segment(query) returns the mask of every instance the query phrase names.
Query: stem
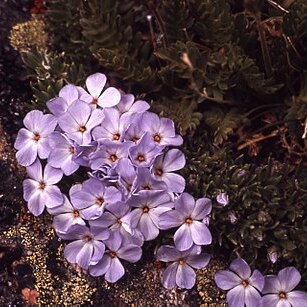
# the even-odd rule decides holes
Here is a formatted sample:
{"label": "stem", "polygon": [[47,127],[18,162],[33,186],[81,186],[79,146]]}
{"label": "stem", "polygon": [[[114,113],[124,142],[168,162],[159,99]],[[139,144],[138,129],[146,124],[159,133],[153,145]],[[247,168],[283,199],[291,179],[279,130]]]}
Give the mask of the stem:
{"label": "stem", "polygon": [[251,15],[254,19],[256,23],[259,35],[262,53],[265,69],[267,77],[268,78],[272,77],[272,66],[268,48],[266,40],[264,31],[262,26],[261,21],[258,14],[251,14]]}

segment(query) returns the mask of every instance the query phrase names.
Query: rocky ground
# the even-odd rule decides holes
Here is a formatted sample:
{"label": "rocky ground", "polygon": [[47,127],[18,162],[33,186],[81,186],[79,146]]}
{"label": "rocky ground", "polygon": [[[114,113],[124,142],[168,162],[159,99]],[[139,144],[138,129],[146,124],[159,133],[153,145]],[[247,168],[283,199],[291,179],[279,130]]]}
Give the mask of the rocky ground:
{"label": "rocky ground", "polygon": [[55,236],[50,218],[47,214],[38,218],[33,217],[28,211],[25,203],[22,198],[22,181],[25,174],[24,169],[17,165],[13,145],[18,130],[22,125],[22,119],[30,107],[32,95],[18,51],[14,50],[9,43],[9,32],[13,25],[28,20],[33,1],[29,0],[1,0],[0,5],[0,151],[0,290],[0,306],[16,306],[23,305],[32,306],[37,304],[46,305],[75,305],[140,306],[144,305],[161,306],[181,305],[192,306],[203,304],[203,306],[224,306],[224,296],[213,284],[213,273],[222,265],[217,262],[212,262],[210,267],[199,271],[197,286],[191,291],[169,291],[164,289],[159,282],[162,270],[161,264],[148,257],[140,263],[128,267],[126,276],[119,282],[113,285],[109,284],[102,278],[92,278],[77,267],[68,264],[63,257],[63,243]]}

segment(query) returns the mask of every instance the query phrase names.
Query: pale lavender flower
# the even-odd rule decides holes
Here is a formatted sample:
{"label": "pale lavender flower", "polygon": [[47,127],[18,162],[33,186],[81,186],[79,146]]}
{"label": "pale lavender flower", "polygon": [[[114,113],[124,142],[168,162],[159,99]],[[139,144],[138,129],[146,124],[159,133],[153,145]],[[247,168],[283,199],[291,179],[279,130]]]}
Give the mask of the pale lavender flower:
{"label": "pale lavender flower", "polygon": [[66,135],[59,132],[53,132],[49,137],[49,144],[51,148],[50,154],[48,158],[48,163],[53,167],[57,168],[61,168],[65,175],[68,176],[72,174],[79,169],[79,165],[74,160],[77,144],[73,141],[69,139]]}
{"label": "pale lavender flower", "polygon": [[137,119],[135,122],[130,124],[126,130],[124,134],[124,140],[127,141],[131,141],[135,143],[135,144],[139,143],[140,140],[145,133],[141,128],[137,121]]}
{"label": "pale lavender flower", "polygon": [[156,145],[153,141],[151,135],[147,132],[141,139],[137,145],[132,146],[129,150],[129,155],[131,160],[133,164],[134,165],[138,167],[147,167],[151,166],[155,158],[161,151],[161,147]]}
{"label": "pale lavender flower", "polygon": [[278,275],[271,275],[265,276],[265,280],[264,287],[262,291],[263,296],[261,302],[261,306],[266,307],[276,306],[281,307],[291,307],[289,306],[297,307],[301,307],[306,306],[307,300],[307,293],[302,291],[293,290],[299,283],[301,279],[301,276],[298,270],[294,267],[287,267],[279,271]]}
{"label": "pale lavender flower", "polygon": [[54,216],[53,221],[53,225],[57,233],[65,233],[69,231],[74,225],[78,225],[85,226],[85,221],[81,218],[80,213],[77,209],[73,207],[68,198],[64,195],[64,203],[61,205],[54,208],[47,208],[48,213]]}
{"label": "pale lavender flower", "polygon": [[128,158],[128,151],[131,146],[132,146],[132,142],[124,142],[124,143],[108,141],[104,141],[97,149],[96,152],[93,153],[89,156],[90,160],[90,167],[94,170],[96,170],[100,168],[105,165],[116,166],[119,161],[124,158]]}
{"label": "pale lavender flower", "polygon": [[135,99],[134,95],[130,94],[123,94],[120,101],[116,106],[116,107],[119,111],[122,114],[127,112],[134,113],[142,113],[149,109],[150,107],[148,103],[146,101],[140,100],[135,101]]}
{"label": "pale lavender flower", "polygon": [[105,279],[109,282],[113,283],[119,280],[124,274],[125,270],[120,260],[121,259],[125,260],[131,263],[134,263],[140,260],[142,253],[142,249],[138,246],[130,244],[122,245],[122,239],[118,232],[110,232],[110,238],[104,242],[108,249],[101,260],[94,266],[90,266],[89,271],[92,276],[100,276],[105,274]]}
{"label": "pale lavender flower", "polygon": [[54,185],[62,179],[63,173],[60,169],[56,169],[47,164],[45,167],[43,173],[41,162],[37,159],[34,163],[27,167],[27,173],[30,178],[23,181],[23,195],[24,199],[28,202],[28,207],[31,213],[36,216],[40,215],[44,210],[45,206],[49,208],[57,207],[63,203],[63,196],[59,188]]}
{"label": "pale lavender flower", "polygon": [[78,145],[77,143],[76,150],[74,156],[74,160],[78,165],[89,167],[90,162],[89,158],[90,154],[94,153],[97,149],[98,145],[98,142],[94,141],[93,141],[86,145]]}
{"label": "pale lavender flower", "polygon": [[108,108],[103,110],[104,114],[104,118],[100,126],[96,127],[93,131],[93,138],[96,140],[108,140],[118,142],[122,141],[124,136],[124,132],[127,128],[129,124],[129,117],[127,116],[121,115],[119,111],[116,109],[112,108]]}
{"label": "pale lavender flower", "polygon": [[159,191],[148,191],[144,190],[137,193],[139,194],[131,196],[127,202],[131,207],[135,207],[137,209],[132,210],[130,214],[130,219],[131,227],[137,229],[141,232],[143,236],[145,241],[153,240],[158,236],[159,232],[159,226],[158,226],[160,215],[172,209],[174,204],[171,201],[171,197],[167,193]]}
{"label": "pale lavender flower", "polygon": [[218,271],[215,276],[215,281],[218,287],[224,290],[228,290],[227,297],[227,301],[230,307],[245,307],[243,306],[252,307],[259,306],[261,301],[261,297],[260,293],[264,285],[264,278],[258,270],[254,270],[252,274],[250,267],[242,258],[237,258],[231,262],[230,267],[231,271],[225,270]]}
{"label": "pale lavender flower", "polygon": [[138,169],[137,167],[137,176],[132,186],[132,193],[135,194],[142,190],[162,190],[166,191],[168,189],[167,188],[166,184],[162,181],[157,180],[153,177],[148,168],[139,167]]}
{"label": "pale lavender flower", "polygon": [[121,94],[117,89],[113,87],[109,87],[103,91],[106,84],[107,79],[105,75],[100,73],[96,73],[89,76],[86,80],[86,86],[89,93],[83,92],[80,97],[80,100],[84,101],[93,106],[99,105],[99,106],[104,108],[107,107],[112,107],[118,104],[121,98]]}
{"label": "pale lavender flower", "polygon": [[65,240],[70,240],[74,241],[65,246],[64,253],[64,257],[71,263],[77,263],[81,268],[86,269],[91,265],[97,264],[102,258],[104,254],[105,250],[105,245],[102,241],[109,239],[110,234],[109,230],[105,228],[97,227],[92,227],[88,228],[87,226],[74,225],[68,233],[58,233],[59,237]]}
{"label": "pale lavender flower", "polygon": [[70,105],[79,98],[79,95],[78,90],[76,86],[71,84],[68,84],[61,89],[59,93],[59,97],[56,97],[52,99],[47,102],[47,106],[51,113],[58,117],[59,116],[65,113]]}
{"label": "pale lavender flower", "polygon": [[103,111],[99,109],[92,109],[88,104],[80,100],[75,100],[69,107],[66,113],[63,114],[59,117],[58,122],[60,127],[67,135],[70,139],[74,140],[77,144],[82,145],[87,145],[92,141],[91,132],[92,129],[100,124],[104,118]]}
{"label": "pale lavender flower", "polygon": [[224,207],[228,205],[229,203],[229,195],[228,197],[227,193],[223,192],[223,193],[218,194],[216,198],[217,202]]}
{"label": "pale lavender flower", "polygon": [[50,147],[48,143],[48,139],[49,135],[53,132],[57,124],[57,119],[52,115],[48,114],[44,115],[41,111],[35,110],[28,112],[23,121],[26,128],[21,128],[18,132],[14,147],[18,150],[16,156],[17,160],[20,164],[24,166],[28,166],[32,164],[38,156],[42,159],[46,159],[50,152]]}
{"label": "pale lavender flower", "polygon": [[110,230],[119,232],[121,236],[124,245],[129,244],[133,244],[138,246],[142,246],[144,241],[142,236],[139,232],[132,229],[130,222],[129,214],[131,211],[131,207],[122,201],[117,203],[113,203],[108,205],[107,210],[97,219],[89,222],[91,226],[95,226],[108,227]]}
{"label": "pale lavender flower", "polygon": [[201,250],[200,246],[195,246],[195,245],[186,251],[180,251],[175,248],[176,247],[164,245],[159,248],[157,252],[157,260],[165,262],[173,262],[164,270],[162,278],[162,283],[165,288],[171,289],[177,286],[181,288],[191,289],[194,285],[196,280],[196,272],[192,269],[199,269],[203,268],[207,266],[210,260],[210,256],[206,254],[201,254]]}
{"label": "pale lavender flower", "polygon": [[83,183],[81,189],[71,194],[71,200],[73,204],[80,212],[85,219],[90,220],[96,219],[101,216],[104,211],[105,207],[109,204],[117,202],[121,200],[121,194],[119,190],[113,186],[107,187],[100,181],[94,178],[90,178]]}
{"label": "pale lavender flower", "polygon": [[160,229],[168,229],[180,226],[178,230],[175,232],[174,241],[176,248],[182,251],[186,250],[192,247],[193,244],[202,245],[207,245],[211,243],[212,237],[210,232],[205,222],[199,220],[204,220],[211,211],[212,207],[211,201],[207,198],[200,198],[195,202],[194,198],[188,193],[184,193],[174,202],[175,209],[162,214],[160,217],[159,225]]}
{"label": "pale lavender flower", "polygon": [[176,149],[172,149],[167,152],[156,157],[153,165],[151,170],[153,174],[156,179],[165,182],[167,186],[167,190],[170,192],[183,193],[185,186],[185,179],[181,176],[173,172],[183,168],[186,161],[184,155],[180,150]]}
{"label": "pale lavender flower", "polygon": [[178,146],[182,145],[183,141],[182,137],[176,134],[175,131],[174,123],[171,119],[165,118],[160,118],[157,114],[150,112],[145,112],[142,116],[140,123],[141,127],[145,132],[149,132],[155,142],[160,145],[167,145]]}
{"label": "pale lavender flower", "polygon": [[238,220],[238,217],[234,214],[236,213],[231,212],[230,214],[229,212],[228,218],[231,224],[236,224]]}

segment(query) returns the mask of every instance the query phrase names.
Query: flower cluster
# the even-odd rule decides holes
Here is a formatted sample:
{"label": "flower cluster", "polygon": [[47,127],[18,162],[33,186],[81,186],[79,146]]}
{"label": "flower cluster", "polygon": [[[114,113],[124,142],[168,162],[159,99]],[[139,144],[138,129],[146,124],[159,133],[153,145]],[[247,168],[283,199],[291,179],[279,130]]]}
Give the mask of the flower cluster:
{"label": "flower cluster", "polygon": [[[161,230],[179,227],[174,236],[174,246],[162,246],[156,255],[160,261],[173,262],[166,270],[163,277],[163,283],[167,288],[177,286],[190,289],[195,283],[195,273],[193,269],[205,266],[209,261],[209,256],[201,253],[201,245],[210,244],[212,239],[208,227],[208,216],[211,210],[211,201],[205,197],[195,201],[191,195],[183,192],[185,188],[185,179],[175,172],[185,167],[185,158],[184,153],[174,147],[182,144],[182,137],[176,134],[173,121],[148,111],[149,103],[135,99],[133,95],[123,93],[112,87],[105,87],[107,81],[105,75],[97,73],[88,77],[86,81],[87,91],[80,87],[70,84],[63,87],[57,97],[47,102],[47,107],[52,114],[45,114],[36,110],[29,112],[24,119],[24,127],[19,131],[15,144],[17,161],[27,168],[28,178],[23,182],[24,198],[28,203],[29,210],[36,216],[40,215],[46,207],[48,212],[53,215],[53,224],[58,236],[71,242],[66,245],[64,255],[69,262],[77,264],[94,276],[105,275],[105,279],[110,282],[115,282],[123,276],[125,272],[121,260],[136,263],[141,257],[143,243],[156,238]],[[70,188],[68,196],[64,195],[57,185],[64,176],[72,176],[77,170],[79,175],[86,174],[85,182],[75,184]],[[79,173],[82,168],[87,171]]]}
{"label": "flower cluster", "polygon": [[307,302],[307,293],[302,291],[291,291],[297,286],[301,279],[301,276],[295,267],[287,267],[279,271],[278,276],[272,275],[263,276],[257,269],[252,272],[248,264],[241,258],[236,258],[230,265],[230,270],[223,270],[216,273],[215,280],[218,287],[224,290],[227,290],[227,300],[230,307],[246,307],[261,306],[265,307],[292,306],[304,306]]}

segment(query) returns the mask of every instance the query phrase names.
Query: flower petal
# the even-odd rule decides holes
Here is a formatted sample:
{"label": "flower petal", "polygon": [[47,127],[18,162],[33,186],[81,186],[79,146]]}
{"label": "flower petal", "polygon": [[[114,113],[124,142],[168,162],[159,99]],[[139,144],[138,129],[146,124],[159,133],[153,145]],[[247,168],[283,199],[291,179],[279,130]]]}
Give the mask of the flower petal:
{"label": "flower petal", "polygon": [[249,286],[245,287],[245,302],[246,306],[251,307],[256,307],[260,305],[261,303],[261,296],[259,292],[252,286],[248,285]]}
{"label": "flower petal", "polygon": [[76,240],[66,245],[64,251],[64,257],[71,263],[77,263],[76,258],[78,254],[83,247],[84,246],[84,242],[81,240]]}
{"label": "flower petal", "polygon": [[140,247],[131,245],[126,246],[122,247],[117,251],[117,256],[120,258],[125,260],[131,263],[135,263],[135,262],[139,261],[142,255],[142,250]]}
{"label": "flower petal", "polygon": [[144,237],[145,242],[146,241],[149,241],[155,239],[159,234],[159,230],[155,224],[153,222],[148,213],[144,213],[141,217],[138,224],[138,228],[141,232]]}
{"label": "flower petal", "polygon": [[94,239],[93,246],[94,244],[94,249],[90,264],[93,265],[97,264],[102,258],[105,252],[105,244],[99,241],[95,240]]}
{"label": "flower petal", "polygon": [[28,130],[24,128],[21,128],[18,132],[14,145],[14,148],[18,150],[24,147],[27,143],[33,139],[33,133]]}
{"label": "flower petal", "polygon": [[46,184],[49,185],[55,184],[59,182],[62,179],[63,175],[63,171],[60,169],[54,168],[48,164],[45,166],[44,173],[44,178],[43,178]]}
{"label": "flower petal", "polygon": [[[177,193],[181,193],[184,191],[186,184],[185,180],[181,175],[174,173],[164,173],[160,178],[165,182],[168,188],[168,191]],[[159,179],[159,176],[155,176],[155,178]]]}
{"label": "flower petal", "polygon": [[159,220],[159,228],[165,230],[165,229],[169,229],[180,226],[181,225],[184,223],[184,218],[179,212],[175,210],[171,210],[160,215]]}
{"label": "flower petal", "polygon": [[222,271],[218,271],[215,275],[215,281],[218,287],[223,290],[228,290],[233,288],[241,284],[242,280],[239,276],[234,273],[230,271],[224,270],[220,270]]}
{"label": "flower petal", "polygon": [[182,193],[180,197],[175,201],[175,209],[179,211],[179,212],[187,217],[191,215],[194,209],[195,205],[195,201],[193,197],[190,194],[186,193]]}
{"label": "flower petal", "polygon": [[107,79],[105,75],[101,73],[96,73],[94,74],[89,76],[86,80],[86,86],[89,92],[93,97],[97,99],[102,91],[106,83]]}
{"label": "flower petal", "polygon": [[232,261],[230,265],[230,269],[239,275],[242,279],[246,279],[247,280],[250,278],[251,274],[251,270],[249,266],[246,262],[246,261],[241,258],[236,258],[236,259]]}
{"label": "flower petal", "polygon": [[60,190],[57,186],[52,185],[50,186],[46,186],[44,191],[45,195],[45,196],[46,207],[52,208],[60,205],[63,204],[64,200],[63,195]]}
{"label": "flower petal", "polygon": [[98,99],[98,104],[99,106],[104,108],[108,107],[112,107],[118,104],[121,98],[121,94],[120,93],[117,89],[113,87],[109,87],[104,91]]}
{"label": "flower petal", "polygon": [[245,297],[244,293],[245,295],[244,287],[243,285],[239,285],[234,288],[230,290],[227,294],[227,301],[229,305],[229,307],[244,307]]}
{"label": "flower petal", "polygon": [[25,117],[23,121],[24,124],[26,128],[32,132],[36,133],[39,132],[42,119],[44,115],[43,112],[42,112],[38,110],[33,110],[29,112],[28,112]]}
{"label": "flower petal", "polygon": [[192,247],[193,243],[193,239],[192,239],[190,227],[188,225],[184,224],[175,232],[174,237],[174,242],[177,249],[181,251],[184,251]]}
{"label": "flower petal", "polygon": [[57,97],[50,100],[46,103],[48,108],[51,113],[58,117],[64,113],[65,113],[68,107],[68,105],[64,98],[58,97]]}
{"label": "flower petal", "polygon": [[37,181],[38,182],[42,181],[43,179],[42,171],[42,167],[41,163],[39,159],[38,159],[34,161],[34,163],[27,167],[27,173],[29,177]]}
{"label": "flower petal", "polygon": [[196,274],[194,270],[188,265],[185,264],[181,265],[179,263],[176,275],[176,283],[180,288],[191,289],[195,284],[196,278]]}
{"label": "flower petal", "polygon": [[285,299],[280,299],[276,306],[277,307],[292,307],[289,301]]}
{"label": "flower petal", "polygon": [[262,291],[262,290],[264,286],[264,277],[259,270],[254,270],[253,274],[251,276],[248,281],[250,285],[254,287],[260,291]]}
{"label": "flower petal", "polygon": [[175,288],[176,284],[176,277],[178,265],[178,263],[173,263],[170,265],[164,270],[162,278],[162,283],[165,288],[170,289]]}
{"label": "flower petal", "polygon": [[68,104],[69,105],[73,102],[78,99],[79,95],[78,91],[75,85],[71,84],[67,84],[69,85],[66,85],[61,89],[59,93],[59,97],[63,98]]}
{"label": "flower petal", "polygon": [[190,224],[190,229],[192,238],[194,243],[198,245],[206,245],[211,244],[212,240],[212,236],[210,231],[204,222],[194,221]]}
{"label": "flower petal", "polygon": [[111,259],[112,259],[109,255],[105,254],[99,262],[95,265],[89,267],[89,273],[93,276],[100,276],[106,273],[106,272],[110,267],[111,263]]}
{"label": "flower petal", "polygon": [[163,161],[163,169],[165,172],[169,172],[176,171],[182,169],[185,165],[186,161],[183,152],[177,149],[170,149],[165,155]]}
{"label": "flower petal", "polygon": [[307,301],[307,293],[302,291],[293,291],[288,293],[287,292],[287,297],[288,301],[292,304],[293,307],[301,307],[305,305]]}
{"label": "flower petal", "polygon": [[45,206],[45,195],[39,191],[35,192],[37,193],[32,194],[28,202],[28,208],[31,213],[35,216],[37,216],[41,214],[44,210]]}
{"label": "flower petal", "polygon": [[26,145],[19,150],[17,151],[16,156],[17,161],[23,166],[28,166],[32,164],[35,160],[37,156],[37,143],[33,140],[28,142],[27,141]]}
{"label": "flower petal", "polygon": [[279,271],[278,276],[281,286],[281,290],[287,292],[291,291],[293,289],[297,286],[301,279],[301,276],[298,270],[294,267],[287,267]]}
{"label": "flower petal", "polygon": [[115,257],[111,259],[111,263],[110,266],[105,275],[105,279],[109,282],[111,282],[113,283],[117,281],[124,275],[125,271],[123,266],[120,261],[117,257]]}
{"label": "flower petal", "polygon": [[211,212],[212,208],[212,203],[210,199],[206,198],[201,198],[196,201],[194,210],[193,211],[192,216],[191,214],[192,219],[195,219],[200,220],[205,218]]}
{"label": "flower petal", "polygon": [[158,249],[157,254],[156,256],[159,261],[168,262],[176,261],[180,259],[181,257],[181,253],[173,246],[163,245]]}
{"label": "flower petal", "polygon": [[38,182],[34,180],[30,179],[25,179],[23,182],[23,197],[25,201],[28,201],[33,194],[37,191],[38,187]]}
{"label": "flower petal", "polygon": [[94,246],[92,242],[89,242],[85,243],[79,253],[77,254],[76,259],[76,263],[82,268],[87,269],[90,263],[93,253]]}
{"label": "flower petal", "polygon": [[202,253],[203,254],[198,255],[194,255],[190,256],[186,259],[186,263],[190,265],[192,268],[199,269],[203,268],[207,266],[210,260],[210,255]]}
{"label": "flower petal", "polygon": [[262,290],[262,294],[272,293],[276,293],[278,294],[281,290],[281,285],[279,280],[277,276],[273,275],[267,275],[269,276],[265,276],[265,281],[264,286]]}
{"label": "flower petal", "polygon": [[279,301],[279,295],[277,294],[271,294],[267,295],[264,295],[261,300],[261,307],[276,307]]}

